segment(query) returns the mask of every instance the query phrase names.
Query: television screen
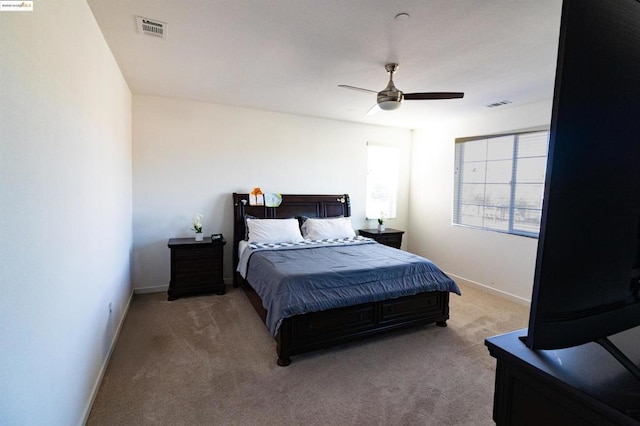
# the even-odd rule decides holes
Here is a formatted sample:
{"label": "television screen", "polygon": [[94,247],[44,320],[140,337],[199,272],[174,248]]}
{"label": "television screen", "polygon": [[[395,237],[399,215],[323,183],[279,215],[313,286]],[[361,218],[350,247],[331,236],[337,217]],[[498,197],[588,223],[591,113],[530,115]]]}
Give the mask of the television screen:
{"label": "television screen", "polygon": [[640,2],[636,0],[565,0],[563,6],[544,198],[528,333],[525,344],[532,349],[556,349],[587,343],[640,325]]}

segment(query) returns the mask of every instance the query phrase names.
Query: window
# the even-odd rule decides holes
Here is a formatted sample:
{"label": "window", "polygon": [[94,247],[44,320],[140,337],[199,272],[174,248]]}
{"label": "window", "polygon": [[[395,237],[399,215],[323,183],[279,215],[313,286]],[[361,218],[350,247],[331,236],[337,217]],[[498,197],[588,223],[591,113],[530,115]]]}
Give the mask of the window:
{"label": "window", "polygon": [[455,170],[453,222],[456,224],[520,235],[538,237],[540,225],[546,166],[549,131],[544,131],[531,132],[472,138],[457,139],[455,147]]}
{"label": "window", "polygon": [[388,218],[396,218],[396,208],[399,168],[399,157],[398,148],[393,146],[383,145],[367,143],[367,186],[366,217],[369,219],[376,219],[381,217],[382,212]]}

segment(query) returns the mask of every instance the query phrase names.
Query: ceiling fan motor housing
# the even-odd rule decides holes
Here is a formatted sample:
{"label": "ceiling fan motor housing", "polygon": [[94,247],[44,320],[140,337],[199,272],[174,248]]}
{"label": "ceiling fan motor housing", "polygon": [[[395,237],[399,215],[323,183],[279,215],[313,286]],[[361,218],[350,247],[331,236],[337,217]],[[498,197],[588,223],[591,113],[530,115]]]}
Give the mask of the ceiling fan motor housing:
{"label": "ceiling fan motor housing", "polygon": [[393,110],[399,108],[403,99],[403,92],[396,88],[393,81],[393,74],[398,70],[398,63],[389,63],[385,65],[385,70],[389,73],[390,79],[386,88],[377,94],[377,102],[379,107],[384,110]]}
{"label": "ceiling fan motor housing", "polygon": [[377,102],[380,108],[384,110],[393,110],[399,108],[401,104],[403,99],[403,95],[402,91],[394,90],[386,90],[378,93],[377,98]]}

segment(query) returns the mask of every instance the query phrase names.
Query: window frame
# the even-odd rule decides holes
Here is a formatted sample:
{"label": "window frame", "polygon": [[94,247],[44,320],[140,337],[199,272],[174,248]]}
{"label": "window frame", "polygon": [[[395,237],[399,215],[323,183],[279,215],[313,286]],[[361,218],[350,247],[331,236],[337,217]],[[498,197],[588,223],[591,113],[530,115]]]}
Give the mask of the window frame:
{"label": "window frame", "polygon": [[[514,228],[516,209],[524,209],[517,206],[516,199],[518,161],[527,157],[518,157],[521,136],[542,132],[546,133],[547,147],[545,158],[544,175],[541,183],[542,187],[540,209],[532,209],[540,212],[540,218],[542,214],[542,204],[544,196],[544,189],[546,178],[548,155],[548,148],[550,132],[549,127],[539,127],[529,129],[496,134],[459,138],[455,138],[454,167],[454,183],[452,217],[452,225],[456,226],[533,238],[539,238],[539,227],[537,232],[530,232],[525,230]],[[463,193],[460,188],[464,183],[458,172],[464,163],[464,155],[458,156],[458,144],[476,141],[481,141],[506,137],[514,137],[512,153],[510,159],[512,163],[509,185],[509,204],[506,208],[508,212],[508,224],[507,229],[495,228],[485,225],[483,218],[482,225],[477,225],[461,223]],[[486,170],[482,183],[486,189],[487,181]],[[485,155],[485,167],[491,160]],[[483,200],[482,208],[487,207],[486,200]],[[542,156],[534,156],[533,158],[539,158]]]}

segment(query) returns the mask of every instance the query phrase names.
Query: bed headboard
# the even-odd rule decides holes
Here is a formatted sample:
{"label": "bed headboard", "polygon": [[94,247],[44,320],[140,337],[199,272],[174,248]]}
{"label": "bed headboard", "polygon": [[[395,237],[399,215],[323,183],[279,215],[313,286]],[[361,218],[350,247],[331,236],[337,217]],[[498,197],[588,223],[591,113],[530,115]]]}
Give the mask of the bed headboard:
{"label": "bed headboard", "polygon": [[328,195],[294,195],[282,194],[282,202],[279,207],[249,206],[249,194],[243,194],[233,193],[233,200],[234,212],[233,219],[234,223],[233,230],[233,267],[235,272],[238,262],[238,243],[245,238],[245,214],[258,218],[296,218],[300,216],[315,217],[325,217],[350,216],[350,200],[348,194]]}

